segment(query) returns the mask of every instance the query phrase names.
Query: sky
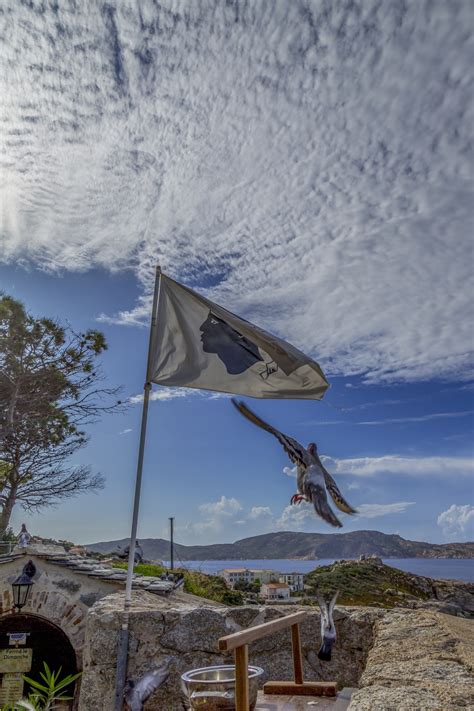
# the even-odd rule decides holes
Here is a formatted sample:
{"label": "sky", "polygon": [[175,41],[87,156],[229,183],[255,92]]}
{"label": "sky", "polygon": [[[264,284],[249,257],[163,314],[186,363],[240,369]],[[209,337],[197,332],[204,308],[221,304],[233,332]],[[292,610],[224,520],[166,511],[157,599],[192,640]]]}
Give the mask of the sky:
{"label": "sky", "polygon": [[[147,345],[150,298],[155,266],[227,308],[292,342],[320,362],[332,386],[322,401],[251,401],[254,409],[281,430],[305,443],[315,440],[327,466],[360,515],[343,518],[344,531],[374,529],[418,540],[441,542],[473,539],[474,515],[472,438],[474,405],[473,347],[472,74],[472,8],[468,0],[402,2],[294,0],[189,3],[176,0],[107,2],[6,2],[0,12],[0,288],[24,302],[32,314],[53,316],[79,329],[101,327],[110,343],[103,363],[109,384],[120,384],[130,407],[125,414],[108,416],[90,429],[90,443],[75,459],[106,476],[106,488],[33,516],[15,509],[14,527],[24,520],[34,533],[85,542],[122,538],[129,534]],[[288,506],[296,487],[291,465],[276,441],[241,418],[225,396],[154,387],[150,413],[139,529],[139,537],[164,537],[169,516],[175,516],[176,540],[186,544],[230,541],[275,530],[333,531],[305,505]]]}

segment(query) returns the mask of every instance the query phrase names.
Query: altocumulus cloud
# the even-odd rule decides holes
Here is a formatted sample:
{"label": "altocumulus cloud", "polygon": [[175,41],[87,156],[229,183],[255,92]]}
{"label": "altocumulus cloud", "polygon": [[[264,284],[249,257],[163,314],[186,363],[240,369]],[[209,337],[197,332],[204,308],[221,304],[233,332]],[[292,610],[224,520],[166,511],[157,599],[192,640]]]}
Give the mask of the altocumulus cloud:
{"label": "altocumulus cloud", "polygon": [[169,274],[206,290],[210,297],[281,334],[317,357],[329,373],[366,373],[371,380],[467,376],[470,350],[470,209],[471,202],[469,92],[471,58],[469,50],[470,3],[421,0],[412,3],[338,0],[328,3],[303,1],[190,3],[183,0],[108,4],[88,2],[42,6],[5,0],[3,6],[8,39],[0,49],[0,89],[4,111],[2,134],[1,259],[53,271],[134,268],[144,290],[134,308],[111,317],[126,325],[139,324],[147,310],[154,264],[159,261]]}

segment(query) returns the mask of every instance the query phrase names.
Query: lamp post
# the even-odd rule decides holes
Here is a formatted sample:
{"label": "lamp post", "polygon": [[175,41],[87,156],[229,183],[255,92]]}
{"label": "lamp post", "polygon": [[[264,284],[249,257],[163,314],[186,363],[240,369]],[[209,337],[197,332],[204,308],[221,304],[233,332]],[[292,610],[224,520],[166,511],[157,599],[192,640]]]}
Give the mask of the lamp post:
{"label": "lamp post", "polygon": [[35,582],[32,579],[36,572],[36,568],[33,562],[30,560],[24,567],[21,575],[16,578],[12,584],[13,602],[14,607],[20,612],[22,608],[26,605],[30,591]]}

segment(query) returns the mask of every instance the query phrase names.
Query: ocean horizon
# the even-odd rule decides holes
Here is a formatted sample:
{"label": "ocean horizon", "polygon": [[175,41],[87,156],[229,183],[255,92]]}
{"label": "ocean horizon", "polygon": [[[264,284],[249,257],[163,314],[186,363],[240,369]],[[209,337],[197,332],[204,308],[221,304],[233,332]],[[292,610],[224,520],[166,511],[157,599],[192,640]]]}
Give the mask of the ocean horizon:
{"label": "ocean horizon", "polygon": [[[181,561],[176,557],[174,563],[175,567],[183,567],[209,574],[218,574],[222,569],[241,567],[246,568],[269,569],[282,573],[296,572],[301,573],[309,573],[318,567],[331,564],[337,559],[304,560],[298,559],[216,560]],[[403,559],[389,558],[382,558],[383,562],[388,565],[402,570],[406,572],[433,578],[458,580],[474,584],[474,559],[432,558],[407,558]],[[165,565],[169,566],[170,561],[162,561]]]}

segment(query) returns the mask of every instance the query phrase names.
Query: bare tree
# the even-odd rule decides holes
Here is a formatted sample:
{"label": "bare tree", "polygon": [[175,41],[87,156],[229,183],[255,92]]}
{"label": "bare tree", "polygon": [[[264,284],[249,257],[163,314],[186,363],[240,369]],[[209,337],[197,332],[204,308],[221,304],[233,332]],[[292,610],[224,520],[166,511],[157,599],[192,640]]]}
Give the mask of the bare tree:
{"label": "bare tree", "polygon": [[92,473],[88,467],[67,465],[69,458],[88,441],[82,427],[95,421],[103,413],[116,411],[124,406],[117,399],[118,389],[102,387],[103,377],[98,359],[107,347],[103,334],[94,330],[80,334],[47,318],[34,318],[26,312],[22,304],[7,295],[0,300],[0,534],[7,528],[15,502],[27,510],[36,510],[58,503],[61,499],[103,487],[103,477]]}

